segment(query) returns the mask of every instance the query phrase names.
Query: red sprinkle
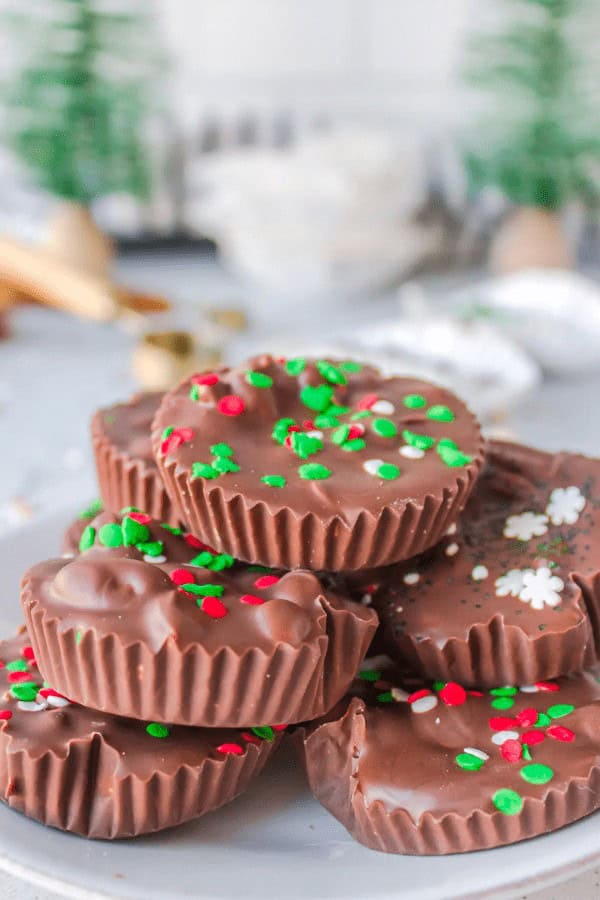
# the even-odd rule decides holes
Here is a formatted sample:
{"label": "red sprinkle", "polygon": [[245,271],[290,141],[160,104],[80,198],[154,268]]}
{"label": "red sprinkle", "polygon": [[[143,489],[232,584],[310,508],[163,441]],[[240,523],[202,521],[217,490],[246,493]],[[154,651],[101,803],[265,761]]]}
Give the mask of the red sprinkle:
{"label": "red sprinkle", "polygon": [[27,646],[23,648],[22,653],[23,658],[31,661],[35,661],[35,656],[33,648],[31,646]]}
{"label": "red sprinkle", "polygon": [[414,692],[407,697],[407,702],[412,703],[421,698],[430,695],[431,691],[427,689],[421,689],[415,692]]}
{"label": "red sprinkle", "polygon": [[241,735],[243,739],[249,743],[256,745],[261,743],[260,739],[255,735],[251,733],[247,732],[242,732]]}
{"label": "red sprinkle", "polygon": [[162,456],[167,456],[172,452],[179,448],[184,443],[191,440],[193,437],[193,430],[188,428],[180,428],[174,430],[169,436],[162,441],[160,451]]}
{"label": "red sprinkle", "polygon": [[243,755],[243,748],[239,744],[233,743],[223,743],[216,748],[219,753],[228,754]]}
{"label": "red sprinkle", "polygon": [[377,402],[378,398],[377,394],[371,393],[373,394],[368,394],[363,397],[358,401],[357,406],[357,410],[368,410]]}
{"label": "red sprinkle", "polygon": [[174,569],[170,574],[170,578],[173,583],[179,586],[187,584],[194,582],[194,578],[187,570],[183,569]]}
{"label": "red sprinkle", "polygon": [[522,755],[522,746],[518,740],[512,739],[507,739],[501,746],[501,754],[506,761],[513,763],[521,759]]}
{"label": "red sprinkle", "polygon": [[536,682],[535,687],[540,691],[546,691],[555,692],[560,690],[559,685],[555,683],[541,681],[543,682]]}
{"label": "red sprinkle", "polygon": [[256,606],[265,604],[265,600],[255,595],[249,594],[245,594],[240,597],[240,602],[248,605],[252,605]]}
{"label": "red sprinkle", "polygon": [[41,688],[38,693],[44,698],[51,697],[57,697],[63,699],[67,699],[64,695],[50,688]]}
{"label": "red sprinkle", "polygon": [[515,718],[499,716],[497,717],[493,717],[489,719],[489,725],[492,730],[497,731],[510,730],[519,724]]}
{"label": "red sprinkle", "polygon": [[443,702],[450,706],[456,706],[464,704],[467,696],[465,689],[459,684],[453,682],[449,682],[440,690],[439,695]]}
{"label": "red sprinkle", "polygon": [[152,521],[150,516],[148,514],[140,512],[130,512],[125,514],[139,524],[146,525]]}
{"label": "red sprinkle", "polygon": [[522,727],[529,727],[535,724],[538,718],[538,712],[533,708],[526,708],[517,714],[516,717],[518,724]]}
{"label": "red sprinkle", "polygon": [[263,575],[256,579],[254,586],[260,589],[262,588],[266,588],[271,586],[279,581],[279,577],[272,575]]}
{"label": "red sprinkle", "polygon": [[9,710],[0,710],[0,721],[7,721],[11,719],[13,715],[13,712]]}
{"label": "red sprinkle", "polygon": [[531,746],[541,743],[545,740],[545,733],[540,730],[533,730],[523,733],[521,736],[521,742],[526,745]]}
{"label": "red sprinkle", "polygon": [[31,674],[26,671],[24,672],[20,671],[8,672],[8,681],[11,683],[16,683],[31,680]]}
{"label": "red sprinkle", "polygon": [[346,440],[352,440],[356,439],[360,437],[365,433],[365,429],[362,425],[357,423],[350,426],[350,429]]}
{"label": "red sprinkle", "polygon": [[287,728],[287,724],[280,724],[276,725],[271,726],[274,731],[279,732],[283,731]]}
{"label": "red sprinkle", "polygon": [[308,431],[314,430],[315,426],[314,427],[314,422],[311,420],[305,420],[303,423],[303,428]]}
{"label": "red sprinkle", "polygon": [[474,690],[468,690],[467,692],[469,696],[479,697],[483,697],[484,695],[482,691]]}
{"label": "red sprinkle", "polygon": [[189,533],[184,536],[184,539],[187,544],[195,549],[198,549],[202,551],[207,551],[213,553],[217,552],[203,542],[194,535]]}
{"label": "red sprinkle", "polygon": [[207,385],[211,386],[219,382],[219,376],[215,373],[206,373],[202,374],[193,375],[190,380],[192,384],[201,385]]}
{"label": "red sprinkle", "polygon": [[224,396],[218,401],[217,406],[218,411],[225,415],[232,416],[237,416],[244,412],[245,406],[243,399],[239,396],[234,394]]}
{"label": "red sprinkle", "polygon": [[203,597],[201,607],[202,611],[214,619],[224,618],[228,613],[227,609],[218,597]]}
{"label": "red sprinkle", "polygon": [[560,725],[552,725],[546,729],[546,734],[553,739],[563,742],[572,742],[575,738],[575,733],[570,729]]}

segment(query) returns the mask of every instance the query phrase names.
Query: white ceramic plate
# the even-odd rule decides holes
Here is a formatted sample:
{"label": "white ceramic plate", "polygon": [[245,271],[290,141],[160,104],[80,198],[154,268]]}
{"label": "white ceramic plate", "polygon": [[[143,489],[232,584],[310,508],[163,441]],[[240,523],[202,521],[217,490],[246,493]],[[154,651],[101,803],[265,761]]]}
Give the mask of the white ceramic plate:
{"label": "white ceramic plate", "polygon": [[[503,849],[450,857],[429,858],[397,857],[372,852],[353,842],[339,824],[311,799],[292,755],[284,751],[246,795],[227,807],[194,824],[147,838],[113,843],[86,841],[36,824],[4,806],[0,806],[0,867],[69,898],[105,898],[226,900],[239,897],[249,900],[399,900],[450,900],[454,898],[507,897],[563,879],[600,860],[600,820],[596,815],[552,835]],[[64,511],[0,540],[1,613],[2,631],[8,636],[21,621],[17,593],[20,574],[29,564],[56,552],[62,528],[73,518],[69,511]]]}

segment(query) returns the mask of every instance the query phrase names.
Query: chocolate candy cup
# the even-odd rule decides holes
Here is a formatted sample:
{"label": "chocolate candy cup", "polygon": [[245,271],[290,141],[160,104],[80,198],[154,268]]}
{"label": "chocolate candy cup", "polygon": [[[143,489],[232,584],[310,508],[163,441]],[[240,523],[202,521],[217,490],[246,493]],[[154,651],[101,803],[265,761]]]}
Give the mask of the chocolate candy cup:
{"label": "chocolate candy cup", "polygon": [[[467,692],[456,683],[441,683],[409,692],[377,680],[369,699],[355,697],[325,721],[308,727],[304,730],[303,753],[310,786],[316,797],[348,830],[356,840],[375,850],[407,854],[444,854],[486,849],[547,833],[595,811],[600,804],[600,670],[525,690],[507,687],[488,692]],[[379,673],[367,670],[366,677],[378,679]]]}
{"label": "chocolate candy cup", "polygon": [[71,560],[53,559],[33,567],[23,578],[22,602],[31,639],[44,676],[58,690],[83,705],[114,714],[207,727],[227,727],[296,722],[322,715],[344,695],[353,679],[378,623],[375,612],[324,589],[317,576],[306,570],[277,575],[215,553],[190,535],[177,535],[136,512],[120,518],[104,514],[90,525],[82,540],[83,553]]}
{"label": "chocolate candy cup", "polygon": [[193,377],[165,396],[153,423],[152,442],[164,483],[181,519],[202,539],[237,558],[276,567],[336,571],[383,565],[410,557],[436,543],[461,512],[482,462],[482,444],[478,423],[460,400],[440,387],[407,378],[384,378],[378,370],[349,361],[276,360],[262,355],[239,366]]}
{"label": "chocolate candy cup", "polygon": [[117,512],[124,508],[133,507],[146,511],[159,521],[174,525],[180,524],[164,487],[153,457],[150,440],[150,426],[163,394],[154,392],[137,394],[128,401],[96,412],[91,422],[91,430],[100,494],[107,509]]}
{"label": "chocolate candy cup", "polygon": [[214,730],[168,726],[155,722],[144,723],[92,711],[74,704],[55,691],[44,687],[24,630],[16,639],[0,642],[0,682],[3,698],[0,702],[0,798],[12,808],[47,825],[93,838],[109,839],[130,837],[167,828],[199,817],[234,799],[258,775],[277,744],[278,736],[271,728],[261,729],[259,734],[220,729]]}
{"label": "chocolate candy cup", "polygon": [[491,441],[486,449],[486,464],[455,533],[449,534],[432,550],[418,558],[371,576],[380,586],[372,598],[381,619],[385,641],[391,655],[424,676],[481,687],[503,684],[527,684],[581,670],[597,661],[600,648],[600,461],[573,454],[550,454],[514,444]]}

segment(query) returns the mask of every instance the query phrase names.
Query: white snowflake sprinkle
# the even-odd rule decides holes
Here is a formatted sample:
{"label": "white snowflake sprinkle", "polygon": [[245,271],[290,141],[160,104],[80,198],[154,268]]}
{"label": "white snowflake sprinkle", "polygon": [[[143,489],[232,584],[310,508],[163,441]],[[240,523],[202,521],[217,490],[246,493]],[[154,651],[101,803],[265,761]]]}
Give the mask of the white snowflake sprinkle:
{"label": "white snowflake sprinkle", "polygon": [[383,465],[384,460],[378,459],[368,459],[363,464],[363,469],[368,473],[375,476],[378,472],[380,466]]}
{"label": "white snowflake sprinkle", "polygon": [[504,731],[499,731],[493,734],[491,738],[492,742],[497,745],[500,746],[508,740],[516,740],[519,738],[519,734],[517,731],[509,730],[502,730]]}
{"label": "white snowflake sprinkle", "polygon": [[[159,564],[163,563],[167,561],[167,557],[163,555],[152,556],[147,554],[145,554],[143,558],[145,562]],[[191,565],[189,562],[187,565]]]}
{"label": "white snowflake sprinkle", "polygon": [[420,579],[420,574],[416,572],[411,572],[403,575],[403,580],[406,585],[414,585],[418,583]]}
{"label": "white snowflake sprinkle", "polygon": [[403,457],[411,459],[422,459],[425,455],[425,451],[417,447],[412,446],[407,444],[400,447],[399,452]]}
{"label": "white snowflake sprinkle", "polygon": [[387,400],[382,399],[376,401],[370,408],[372,412],[381,415],[392,415],[395,410],[394,404]]}
{"label": "white snowflake sprinkle", "polygon": [[445,549],[445,554],[450,557],[454,556],[458,553],[460,548],[457,543],[453,542],[448,545]]}
{"label": "white snowflake sprinkle", "polygon": [[449,536],[455,534],[457,531],[457,527],[458,527],[456,522],[453,522],[447,529],[445,533],[445,534]]}
{"label": "white snowflake sprinkle", "polygon": [[475,581],[481,581],[486,579],[489,575],[489,571],[485,565],[478,565],[473,568],[471,574],[471,578]]}
{"label": "white snowflake sprinkle", "polygon": [[495,582],[496,596],[503,597],[510,595],[514,597],[518,597],[524,585],[524,576],[525,572],[534,570],[528,570],[512,569],[505,574],[497,578]]}
{"label": "white snowflake sprinkle", "polygon": [[419,698],[410,704],[411,711],[418,714],[425,713],[435,708],[438,704],[438,699],[433,693]]}
{"label": "white snowflake sprinkle", "polygon": [[533,609],[542,610],[545,606],[556,607],[561,601],[560,593],[564,588],[564,581],[552,573],[551,569],[542,567],[534,571],[526,571],[523,576],[523,587],[519,594],[521,600],[529,603]]}
{"label": "white snowflake sprinkle", "polygon": [[576,523],[586,504],[586,500],[578,487],[574,486],[570,486],[566,488],[557,488],[552,491],[546,510],[546,513],[553,525],[571,524],[571,525]]}
{"label": "white snowflake sprinkle", "polygon": [[484,761],[489,760],[489,754],[477,748],[469,747],[465,747],[464,752],[472,755]]}
{"label": "white snowflake sprinkle", "polygon": [[534,537],[538,537],[546,533],[548,529],[548,517],[544,514],[538,514],[528,511],[520,514],[512,515],[507,518],[503,532],[504,537],[527,541]]}

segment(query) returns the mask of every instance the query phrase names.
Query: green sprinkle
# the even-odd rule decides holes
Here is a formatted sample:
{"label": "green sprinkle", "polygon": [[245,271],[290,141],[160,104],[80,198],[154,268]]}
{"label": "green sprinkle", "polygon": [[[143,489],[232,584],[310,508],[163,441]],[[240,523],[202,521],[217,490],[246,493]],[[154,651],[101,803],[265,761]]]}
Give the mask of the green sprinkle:
{"label": "green sprinkle", "polygon": [[296,455],[302,459],[306,459],[310,456],[315,454],[323,449],[323,443],[319,438],[311,436],[303,432],[291,432],[291,446]]}
{"label": "green sprinkle", "polygon": [[223,595],[225,586],[221,585],[209,584],[211,583],[199,585],[192,582],[187,584],[181,585],[182,589],[186,592],[195,596],[204,597],[219,597]]}
{"label": "green sprinkle", "polygon": [[192,465],[192,478],[202,478],[210,480],[218,477],[219,473],[212,465],[200,462],[194,462]]}
{"label": "green sprinkle", "polygon": [[340,368],[325,360],[320,360],[316,362],[316,367],[323,378],[332,383],[338,385],[347,385],[347,380]]}
{"label": "green sprinkle", "polygon": [[376,670],[370,670],[364,670],[360,671],[358,677],[362,680],[370,682],[375,682],[379,680],[382,674]]}
{"label": "green sprinkle", "polygon": [[534,727],[539,728],[546,728],[551,724],[552,720],[547,714],[543,713],[539,713],[538,717],[535,723],[534,722]]}
{"label": "green sprinkle", "polygon": [[314,424],[316,428],[333,428],[341,424],[337,416],[326,413],[323,413],[316,416],[314,420]]}
{"label": "green sprinkle", "polygon": [[283,445],[288,434],[290,426],[295,425],[295,420],[291,418],[280,418],[275,424],[273,428],[272,435],[273,439]]}
{"label": "green sprinkle", "polygon": [[283,488],[286,484],[286,478],[281,475],[266,475],[261,477],[261,481],[265,484],[270,487]]}
{"label": "green sprinkle", "polygon": [[416,433],[406,429],[402,431],[402,436],[405,442],[410,445],[422,450],[429,450],[435,443],[435,439],[430,436]]}
{"label": "green sprinkle", "polygon": [[523,743],[522,748],[522,758],[526,761],[531,761],[532,759],[531,753],[528,745]]}
{"label": "green sprinkle", "polygon": [[100,528],[99,535],[100,542],[107,547],[119,547],[123,545],[124,540],[121,526],[115,523],[107,523]]}
{"label": "green sprinkle", "polygon": [[432,686],[435,691],[439,691],[443,689],[445,686],[446,682],[442,681],[434,681]]}
{"label": "green sprinkle", "polygon": [[324,411],[328,414],[338,416],[346,415],[350,412],[350,408],[346,406],[339,405],[332,403],[329,408]]}
{"label": "green sprinkle", "polygon": [[172,534],[176,536],[180,536],[183,534],[183,530],[181,528],[172,526],[167,523],[161,523],[161,527],[165,530]]}
{"label": "green sprinkle", "polygon": [[251,371],[246,371],[245,381],[252,386],[263,389],[270,388],[273,383],[273,379],[268,375],[264,373]]}
{"label": "green sprinkle", "polygon": [[344,424],[335,429],[332,433],[331,438],[332,442],[337,445],[343,445],[346,441],[350,432],[350,425]]}
{"label": "green sprinkle", "polygon": [[509,697],[497,697],[491,702],[491,706],[496,709],[503,710],[511,709],[515,702],[513,698]]}
{"label": "green sprinkle", "polygon": [[231,446],[226,443],[221,442],[213,445],[210,447],[210,451],[213,456],[220,457],[229,457],[233,456],[233,450]]}
{"label": "green sprinkle", "polygon": [[363,365],[355,361],[349,360],[347,361],[340,362],[339,367],[342,371],[349,373],[357,373],[362,371]]}
{"label": "green sprinkle", "polygon": [[135,546],[136,544],[148,541],[150,536],[150,532],[147,526],[139,523],[135,520],[128,516],[124,516],[122,524],[122,535],[125,546]]}
{"label": "green sprinkle", "polygon": [[548,708],[547,715],[552,719],[561,718],[573,712],[575,708],[572,704],[557,704]]}
{"label": "green sprinkle", "polygon": [[163,739],[168,737],[170,733],[168,727],[162,724],[152,722],[154,723],[147,724],[146,731],[151,737]]}
{"label": "green sprinkle", "polygon": [[413,409],[419,409],[425,407],[427,403],[426,399],[422,395],[416,394],[408,394],[403,399],[403,403],[406,408]]}
{"label": "green sprinkle", "polygon": [[520,774],[523,779],[529,783],[534,784],[546,784],[553,778],[554,772],[550,767],[539,763],[531,763],[522,767]]}
{"label": "green sprinkle", "polygon": [[461,467],[471,462],[471,457],[465,454],[461,451],[440,442],[437,447],[437,453],[445,464],[449,467]]}
{"label": "green sprinkle", "polygon": [[151,557],[156,557],[163,554],[164,546],[163,542],[159,541],[150,541],[148,542],[141,542],[135,545],[139,551],[144,554]]}
{"label": "green sprinkle", "polygon": [[167,426],[162,433],[162,440],[166,439],[172,434],[174,430],[174,426]]}
{"label": "green sprinkle", "polygon": [[456,762],[459,767],[465,770],[472,771],[477,771],[485,764],[483,759],[473,754],[466,752],[458,754],[455,759]]}
{"label": "green sprinkle", "polygon": [[251,573],[256,572],[254,573],[258,573],[269,574],[275,570],[273,568],[258,564],[254,564],[247,566],[247,571]]}
{"label": "green sprinkle", "polygon": [[381,703],[387,703],[393,701],[393,696],[390,690],[377,694],[376,700]]}
{"label": "green sprinkle", "polygon": [[225,569],[230,568],[234,565],[235,561],[233,557],[228,554],[222,553],[224,554],[217,554],[206,567],[207,568],[212,571],[221,571]]}
{"label": "green sprinkle", "polygon": [[25,702],[31,702],[35,701],[39,690],[39,685],[34,682],[26,682],[14,685],[10,689],[10,694],[16,699]]}
{"label": "green sprinkle", "polygon": [[523,798],[514,790],[504,788],[499,790],[493,795],[492,800],[495,807],[501,812],[506,815],[515,815],[520,813],[523,807]]}
{"label": "green sprinkle", "polygon": [[445,437],[439,440],[438,443],[439,446],[448,447],[458,450],[458,446],[455,441],[449,438]]}
{"label": "green sprinkle", "polygon": [[275,735],[273,729],[269,726],[261,726],[257,727],[253,727],[251,730],[256,736],[263,740],[270,742],[274,740]]}
{"label": "green sprinkle", "polygon": [[200,392],[199,385],[193,384],[190,389],[189,397],[193,402],[197,402],[200,398]]}
{"label": "green sprinkle", "polygon": [[288,360],[285,364],[285,368],[287,373],[292,376],[297,376],[301,374],[304,370],[306,366],[306,361],[303,357],[298,357]]}
{"label": "green sprinkle", "polygon": [[395,480],[400,474],[400,469],[396,465],[389,463],[383,463],[377,471],[378,476],[386,480]]}
{"label": "green sprinkle", "polygon": [[96,534],[96,529],[91,526],[87,526],[82,533],[79,543],[79,551],[84,552],[89,549],[94,545]]}
{"label": "green sprinkle", "polygon": [[354,438],[353,440],[347,441],[342,445],[342,449],[349,452],[360,451],[366,447],[366,443],[364,439],[360,438]]}
{"label": "green sprinkle", "polygon": [[517,688],[510,686],[505,686],[503,687],[495,688],[490,690],[490,694],[494,696],[501,697],[511,697],[517,694],[518,690]]}
{"label": "green sprinkle", "polygon": [[396,436],[397,432],[397,427],[392,420],[384,418],[376,418],[371,423],[374,432],[380,436],[386,438],[390,438]]}
{"label": "green sprinkle", "polygon": [[138,508],[133,506],[129,506],[127,507],[123,507],[120,511],[120,515],[123,516],[129,513],[136,513],[143,512]]}
{"label": "green sprinkle", "polygon": [[13,672],[17,671],[21,672],[28,671],[28,662],[24,659],[16,659],[6,664],[6,670],[9,672]]}
{"label": "green sprinkle", "polygon": [[77,647],[81,642],[83,637],[83,634],[81,630],[77,630],[75,638]]}
{"label": "green sprinkle", "polygon": [[189,565],[194,566],[203,567],[207,568],[214,558],[214,554],[209,551],[202,551],[191,560],[190,559]]}
{"label": "green sprinkle", "polygon": [[300,393],[300,398],[304,405],[313,410],[322,413],[329,409],[332,400],[334,389],[331,385],[323,385],[316,386],[308,385],[303,387]]}
{"label": "green sprinkle", "polygon": [[433,405],[427,410],[426,415],[428,418],[436,421],[447,422],[453,422],[455,417],[454,414],[450,409],[450,408],[444,405]]}
{"label": "green sprinkle", "polygon": [[96,499],[90,503],[87,507],[80,512],[78,518],[81,520],[86,520],[93,519],[97,515],[103,511],[103,505],[101,499]]}
{"label": "green sprinkle", "polygon": [[222,474],[230,472],[234,473],[240,471],[240,466],[232,460],[226,457],[219,457],[212,463],[212,468]]}
{"label": "green sprinkle", "polygon": [[298,471],[301,478],[307,480],[321,480],[329,478],[332,474],[331,470],[323,465],[316,463],[307,463],[300,466]]}

